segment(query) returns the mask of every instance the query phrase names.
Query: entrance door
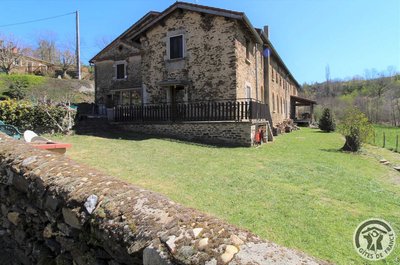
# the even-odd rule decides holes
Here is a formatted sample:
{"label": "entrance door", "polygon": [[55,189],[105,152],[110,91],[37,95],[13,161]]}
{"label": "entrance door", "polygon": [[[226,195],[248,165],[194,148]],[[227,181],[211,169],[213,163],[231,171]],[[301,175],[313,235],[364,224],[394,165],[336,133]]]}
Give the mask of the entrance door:
{"label": "entrance door", "polygon": [[183,118],[183,114],[185,114],[180,111],[182,110],[181,105],[183,104],[184,100],[184,87],[182,86],[171,86],[170,88],[171,102],[171,116],[172,120],[180,120]]}

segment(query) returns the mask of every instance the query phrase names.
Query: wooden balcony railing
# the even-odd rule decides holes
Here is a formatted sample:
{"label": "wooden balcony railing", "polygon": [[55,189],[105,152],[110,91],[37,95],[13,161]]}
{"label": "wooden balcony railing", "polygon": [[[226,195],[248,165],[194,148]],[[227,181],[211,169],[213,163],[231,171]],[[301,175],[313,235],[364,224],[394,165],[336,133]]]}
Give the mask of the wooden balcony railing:
{"label": "wooden balcony railing", "polygon": [[207,101],[176,103],[149,104],[137,105],[115,106],[115,121],[120,122],[144,122],[183,121],[242,121],[254,119],[265,119],[269,120],[269,116],[268,105],[251,99],[244,99],[240,100],[229,100]]}

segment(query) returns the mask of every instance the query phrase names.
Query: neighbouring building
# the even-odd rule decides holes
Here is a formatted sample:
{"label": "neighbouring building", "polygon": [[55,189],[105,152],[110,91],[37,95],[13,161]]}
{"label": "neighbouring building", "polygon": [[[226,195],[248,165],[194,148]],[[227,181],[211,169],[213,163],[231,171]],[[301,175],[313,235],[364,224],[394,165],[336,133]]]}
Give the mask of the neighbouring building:
{"label": "neighbouring building", "polygon": [[149,12],[89,61],[95,66],[96,104],[109,107],[109,112],[116,122],[131,130],[170,135],[192,140],[243,145],[252,145],[261,131],[267,139],[272,140],[272,131],[279,132],[290,120],[297,119],[299,106],[309,106],[309,119],[312,114],[312,107],[316,102],[298,96],[299,85],[286,66],[269,40],[267,25],[262,29],[254,28],[244,13],[188,3],[177,2],[162,12]]}
{"label": "neighbouring building", "polygon": [[15,54],[15,58],[12,63],[13,63],[13,67],[10,73],[29,74],[44,75],[49,73],[53,73],[54,72],[55,64],[54,64],[50,62],[29,56],[21,53],[19,49],[15,47],[11,49],[11,53]]}
{"label": "neighbouring building", "polygon": [[15,66],[12,70],[11,73],[29,74],[44,75],[54,72],[55,66],[54,64],[40,59],[29,56],[23,55],[22,55],[14,62]]}

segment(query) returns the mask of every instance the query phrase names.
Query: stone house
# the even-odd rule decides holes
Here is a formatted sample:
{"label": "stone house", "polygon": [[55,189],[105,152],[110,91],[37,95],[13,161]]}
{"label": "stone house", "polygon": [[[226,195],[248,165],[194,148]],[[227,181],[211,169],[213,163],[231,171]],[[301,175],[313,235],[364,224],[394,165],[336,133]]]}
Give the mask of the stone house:
{"label": "stone house", "polygon": [[54,71],[55,64],[53,64],[53,63],[26,55],[22,54],[17,47],[13,47],[15,48],[12,48],[12,53],[16,55],[14,60],[13,63],[13,67],[11,71],[11,73],[27,74],[31,74],[44,75]]}
{"label": "stone house", "polygon": [[162,12],[149,12],[90,60],[95,68],[96,103],[100,106],[106,105],[113,108],[112,117],[126,128],[137,131],[148,131],[175,136],[187,139],[211,142],[215,141],[230,144],[248,145],[253,144],[257,131],[263,131],[267,139],[272,140],[272,127],[277,127],[296,115],[296,108],[299,104],[298,100],[308,101],[297,97],[299,85],[286,66],[269,40],[267,26],[262,29],[254,28],[244,13],[188,3],[177,2]]}
{"label": "stone house", "polygon": [[43,75],[54,72],[55,65],[52,63],[39,59],[30,56],[22,55],[15,63],[16,67],[12,69],[12,73],[30,74]]}

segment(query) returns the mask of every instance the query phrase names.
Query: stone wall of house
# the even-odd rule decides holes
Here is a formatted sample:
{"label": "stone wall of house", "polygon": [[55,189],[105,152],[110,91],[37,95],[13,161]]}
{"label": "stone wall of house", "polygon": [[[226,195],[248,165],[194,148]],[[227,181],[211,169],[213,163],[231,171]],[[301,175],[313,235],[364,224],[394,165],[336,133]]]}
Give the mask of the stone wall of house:
{"label": "stone wall of house", "polygon": [[326,264],[299,252],[288,249],[266,241],[247,231],[228,224],[216,218],[178,204],[161,195],[139,188],[70,160],[65,156],[38,149],[0,133],[0,265],[16,264],[97,265],[142,264],[146,265],[197,264],[215,265],[226,264],[236,265],[243,264]]}
{"label": "stone wall of house", "polygon": [[[139,50],[128,45],[117,42],[101,55],[95,63],[95,76],[96,98],[97,103],[105,102],[107,95],[111,95],[111,90],[141,88],[142,84],[141,62],[141,58]],[[115,63],[118,62],[126,62],[126,79],[117,80],[116,77]]]}
{"label": "stone wall of house", "polygon": [[107,96],[110,92],[110,87],[112,82],[113,74],[114,76],[113,61],[111,60],[103,60],[105,61],[96,62],[95,67],[95,102],[98,103],[105,103],[106,98]]}
{"label": "stone wall of house", "polygon": [[279,65],[274,57],[271,57],[269,61],[270,62],[269,69],[269,100],[271,113],[274,126],[281,123],[286,120],[290,118],[290,95],[297,95],[297,88],[292,80],[286,78],[288,73]]}
{"label": "stone wall of house", "polygon": [[256,126],[250,122],[177,122],[173,123],[153,123],[145,124],[147,123],[129,124],[118,124],[117,126],[130,131],[156,135],[168,137],[194,142],[227,146],[251,146],[253,142]]}
{"label": "stone wall of house", "polygon": [[[167,101],[168,88],[159,86],[159,82],[171,79],[188,81],[185,92],[187,100],[200,100],[227,99],[236,97],[236,75],[235,68],[236,60],[234,46],[235,38],[236,22],[231,19],[184,10],[177,10],[162,21],[147,31],[145,36],[141,40],[143,50],[142,57],[142,64],[143,82],[149,102],[163,102]],[[168,60],[167,51],[167,43],[169,36],[183,33],[185,42],[185,59]]]}
{"label": "stone wall of house", "polygon": [[[247,33],[241,24],[237,22],[235,33],[235,50],[237,59],[236,64],[237,92],[237,98],[248,98],[248,97],[259,100],[264,101],[264,84],[263,61],[263,48],[259,43],[257,47],[254,39],[250,38],[251,34]],[[249,53],[248,58],[246,52],[246,43],[249,42]],[[250,89],[250,94],[246,90],[248,86]],[[257,71],[257,77],[255,76]]]}

